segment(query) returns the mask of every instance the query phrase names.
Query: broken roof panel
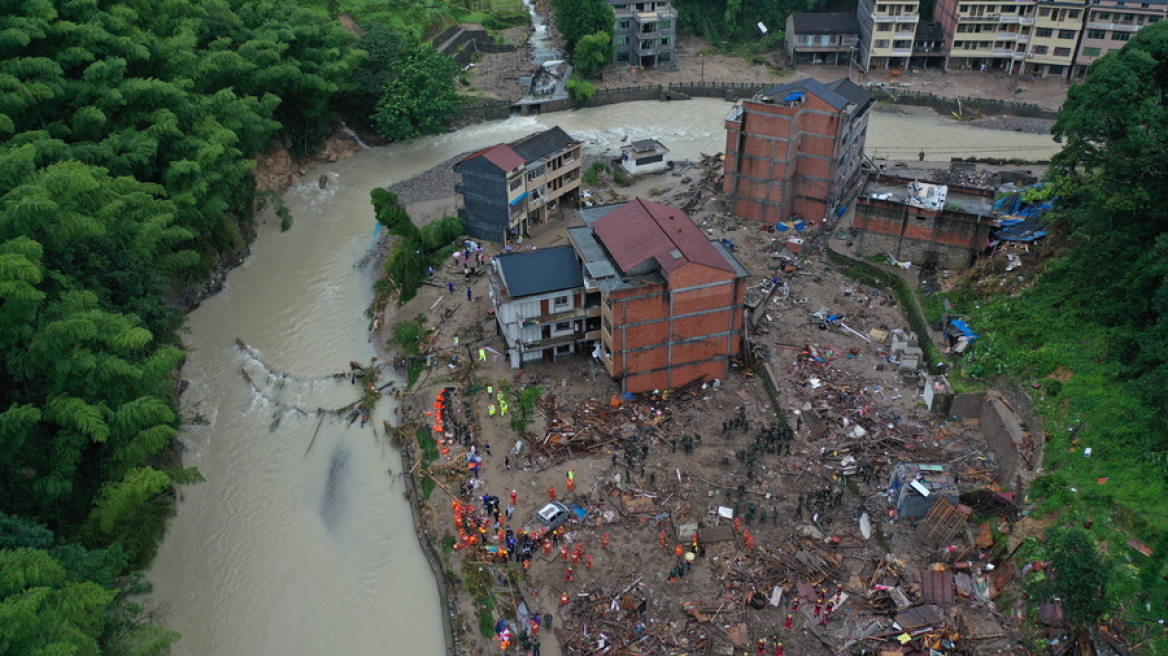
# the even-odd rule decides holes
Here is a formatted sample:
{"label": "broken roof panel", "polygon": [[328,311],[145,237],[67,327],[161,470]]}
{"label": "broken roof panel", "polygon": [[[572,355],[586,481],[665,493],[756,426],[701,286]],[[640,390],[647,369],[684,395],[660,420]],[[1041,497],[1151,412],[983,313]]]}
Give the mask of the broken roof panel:
{"label": "broken roof panel", "polygon": [[945,616],[937,605],[926,604],[919,606],[913,607],[903,611],[899,611],[896,616],[896,622],[907,631],[928,627],[936,627],[944,625]]}
{"label": "broken roof panel", "polygon": [[678,209],[637,198],[599,219],[592,226],[597,236],[607,249],[621,270],[627,272],[654,258],[663,272],[668,273],[687,263],[692,262],[733,273],[738,273],[686,214]]}
{"label": "broken roof panel", "polygon": [[922,598],[926,603],[941,604],[953,603],[955,595],[953,574],[946,570],[927,570],[922,573]]}

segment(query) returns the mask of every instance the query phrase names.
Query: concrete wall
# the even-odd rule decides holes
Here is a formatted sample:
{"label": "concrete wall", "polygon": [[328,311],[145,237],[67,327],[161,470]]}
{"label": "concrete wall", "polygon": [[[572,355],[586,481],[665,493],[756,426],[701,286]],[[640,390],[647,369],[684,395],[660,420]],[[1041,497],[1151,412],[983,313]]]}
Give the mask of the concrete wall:
{"label": "concrete wall", "polygon": [[856,242],[857,253],[864,257],[888,253],[901,260],[917,263],[934,262],[947,269],[963,269],[969,266],[974,256],[984,248],[992,230],[991,218],[963,212],[929,210],[897,202],[862,197],[857,200],[853,225],[859,232]]}
{"label": "concrete wall", "polygon": [[[1018,491],[1031,479],[1041,462],[1043,437],[1034,417],[1029,417],[1028,399],[1019,399],[1017,392],[1010,395],[1013,402],[1007,401],[1002,393],[992,391],[985,394],[962,394],[954,397],[951,411],[953,415],[966,420],[975,420],[979,426],[983,436],[994,453],[1004,486]],[[1025,420],[1015,409],[1015,405],[1025,405],[1018,410],[1029,418]],[[1036,427],[1033,431],[1028,428],[1032,426]]]}
{"label": "concrete wall", "polygon": [[468,235],[476,239],[501,243],[505,241],[509,222],[509,208],[507,202],[507,187],[505,173],[481,156],[459,164],[458,169],[462,175],[461,192],[464,198],[465,208],[464,224]]}

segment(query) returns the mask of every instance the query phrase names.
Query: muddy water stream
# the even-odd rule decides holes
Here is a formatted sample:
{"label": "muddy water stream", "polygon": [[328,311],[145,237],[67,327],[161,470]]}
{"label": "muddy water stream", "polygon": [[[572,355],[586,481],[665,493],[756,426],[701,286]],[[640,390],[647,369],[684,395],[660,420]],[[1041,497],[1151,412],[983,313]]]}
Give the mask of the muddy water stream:
{"label": "muddy water stream", "polygon": [[[192,384],[183,397],[183,416],[200,419],[182,430],[186,464],[200,467],[208,482],[187,489],[149,576],[165,623],[185,635],[174,651],[175,656],[371,654],[441,654],[444,641],[436,586],[416,540],[400,477],[401,463],[374,426],[345,425],[336,419],[319,420],[287,408],[337,408],[357,399],[356,387],[324,377],[345,370],[350,361],[368,362],[375,354],[367,338],[370,278],[357,264],[373,242],[374,224],[368,191],[413,176],[457,154],[558,125],[585,142],[588,152],[615,151],[623,139],[656,138],[672,149],[671,158],[682,159],[722,150],[722,120],[731,106],[718,100],[701,99],[674,103],[641,102],[476,125],[454,133],[367,151],[311,172],[284,196],[296,219],[290,232],[279,233],[278,220],[268,216],[249,260],[229,275],[226,289],[190,315],[187,341],[190,357],[183,374]],[[922,147],[937,160],[970,148],[980,156],[1035,157],[1049,155],[1055,148],[1049,137],[973,128],[942,119],[877,114],[872,117],[868,140],[870,151],[902,149],[911,160]],[[246,354],[234,345],[237,336],[256,350]]]}

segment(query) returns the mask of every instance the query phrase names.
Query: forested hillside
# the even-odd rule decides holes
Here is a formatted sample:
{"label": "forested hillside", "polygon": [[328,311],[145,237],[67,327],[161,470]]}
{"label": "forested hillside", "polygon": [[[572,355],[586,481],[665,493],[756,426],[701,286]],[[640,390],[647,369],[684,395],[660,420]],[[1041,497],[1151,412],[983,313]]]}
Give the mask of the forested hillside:
{"label": "forested hillside", "polygon": [[184,357],[175,334],[183,319],[166,298],[185,283],[205,277],[220,253],[246,244],[257,205],[250,157],[280,139],[300,153],[310,153],[335,124],[333,102],[348,86],[363,55],[351,47],[354,38],[322,12],[280,2],[37,0],[6,0],[0,22],[0,250],[0,509],[0,654],[154,654],[174,639],[174,635],[143,623],[123,600],[134,578],[122,576],[149,560],[172,507],[174,486],[199,480],[197,472],[175,468],[167,452],[180,423],[175,410],[175,370]]}

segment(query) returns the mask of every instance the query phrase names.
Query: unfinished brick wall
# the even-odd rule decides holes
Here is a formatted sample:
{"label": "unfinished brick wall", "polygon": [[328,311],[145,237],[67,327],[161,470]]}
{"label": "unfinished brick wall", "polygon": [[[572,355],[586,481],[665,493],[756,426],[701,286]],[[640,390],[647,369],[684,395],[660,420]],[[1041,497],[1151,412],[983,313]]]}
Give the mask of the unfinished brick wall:
{"label": "unfinished brick wall", "polygon": [[860,232],[856,241],[857,253],[865,257],[887,253],[898,259],[916,263],[935,262],[947,269],[967,269],[975,255],[985,247],[991,234],[991,218],[970,213],[949,211],[934,211],[894,201],[868,198],[857,199],[853,227]]}
{"label": "unfinished brick wall", "polygon": [[1039,461],[1041,436],[1036,436],[1026,429],[1021,418],[999,392],[990,392],[985,394],[964,394],[954,397],[951,411],[953,415],[966,420],[975,420],[983,436],[994,453],[1004,485],[1012,489],[1018,489],[1031,478]]}

